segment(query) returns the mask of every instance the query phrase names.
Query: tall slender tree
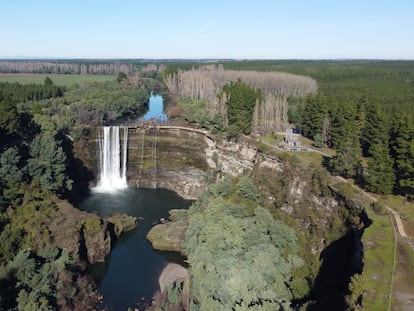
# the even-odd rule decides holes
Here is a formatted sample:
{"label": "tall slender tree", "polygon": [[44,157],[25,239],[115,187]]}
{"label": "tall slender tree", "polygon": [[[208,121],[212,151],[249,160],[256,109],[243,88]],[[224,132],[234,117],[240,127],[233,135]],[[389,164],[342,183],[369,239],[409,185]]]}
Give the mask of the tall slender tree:
{"label": "tall slender tree", "polygon": [[394,160],[394,165],[396,177],[396,185],[397,191],[406,196],[414,196],[414,124],[412,118],[406,115],[398,115],[392,129],[391,139],[392,153]]}
{"label": "tall slender tree", "polygon": [[365,103],[365,121],[362,128],[361,139],[361,143],[362,151],[364,156],[370,156],[370,149],[373,144],[377,144],[383,142],[387,135],[387,129],[385,117],[383,113],[378,106],[372,103]]}
{"label": "tall slender tree", "polygon": [[391,193],[394,187],[395,179],[395,175],[393,169],[393,161],[390,155],[388,128],[385,116],[378,106],[371,103],[365,104],[365,120],[361,135],[361,142],[363,155],[368,157],[368,164],[366,169],[364,172],[364,185],[369,191],[387,194]]}
{"label": "tall slender tree", "polygon": [[258,100],[260,100],[261,95],[260,91],[256,91],[248,85],[240,81],[233,83],[227,84],[223,87],[223,91],[226,92],[228,99],[226,103],[229,127],[237,127],[241,133],[248,134],[251,132],[252,128],[253,114],[255,106]]}
{"label": "tall slender tree", "polygon": [[302,110],[302,118],[301,127],[304,135],[313,139],[314,139],[317,134],[323,135],[322,134],[327,131],[324,131],[324,125],[329,124],[328,111],[328,101],[325,95],[319,92],[316,96],[308,96]]}
{"label": "tall slender tree", "polygon": [[395,175],[393,169],[393,162],[391,157],[389,153],[389,148],[387,138],[386,141],[382,142],[375,143],[370,145],[369,154],[371,155],[368,159],[368,163],[367,168],[364,172],[364,185],[367,190],[377,193],[387,194],[391,193],[394,187],[395,179]]}
{"label": "tall slender tree", "polygon": [[336,150],[336,154],[329,162],[330,169],[335,173],[347,177],[359,177],[361,170],[361,163],[360,159],[361,153],[361,149],[359,140],[360,134],[356,116],[357,112],[356,107],[353,102],[346,105],[337,105],[337,106],[333,113],[332,127],[331,131],[332,143]]}

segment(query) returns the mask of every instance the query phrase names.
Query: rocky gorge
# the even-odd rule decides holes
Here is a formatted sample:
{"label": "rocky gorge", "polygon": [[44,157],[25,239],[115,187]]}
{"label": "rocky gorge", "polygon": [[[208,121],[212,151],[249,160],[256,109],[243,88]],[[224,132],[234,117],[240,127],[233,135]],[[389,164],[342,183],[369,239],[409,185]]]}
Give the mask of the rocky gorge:
{"label": "rocky gorge", "polygon": [[[329,249],[331,255],[342,248],[332,247],[335,241],[342,240],[348,245],[351,257],[347,257],[344,268],[339,271],[347,275],[335,295],[343,297],[343,286],[347,284],[349,275],[362,270],[361,248],[358,235],[352,234],[364,226],[361,214],[364,208],[336,194],[313,168],[305,169],[289,156],[271,153],[251,137],[242,137],[237,141],[229,141],[219,136],[215,137],[197,130],[160,127],[136,128],[132,127],[128,130],[127,177],[129,188],[161,188],[171,190],[187,199],[196,200],[212,181],[228,176],[235,178],[246,175],[250,176],[258,186],[261,198],[260,204],[272,212],[273,217],[281,219],[297,230],[302,250],[302,254],[306,254],[309,267],[309,286],[316,288],[314,300],[324,295],[322,288],[326,289],[326,285],[314,284],[326,277],[320,275],[327,264],[326,250]],[[156,250],[177,252],[186,257],[182,244],[188,224],[188,216],[185,210],[171,211],[169,217],[153,227],[146,237]],[[95,177],[90,181],[92,185],[96,182],[98,150],[96,129],[89,129],[88,134],[80,139],[75,145],[76,155]],[[329,261],[336,260],[334,255],[329,257]]]}

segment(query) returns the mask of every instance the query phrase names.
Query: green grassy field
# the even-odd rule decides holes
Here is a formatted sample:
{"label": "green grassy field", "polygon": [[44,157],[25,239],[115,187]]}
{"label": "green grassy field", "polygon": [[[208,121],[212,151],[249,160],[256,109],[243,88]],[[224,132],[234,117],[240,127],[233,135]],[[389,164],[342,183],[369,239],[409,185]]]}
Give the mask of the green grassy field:
{"label": "green grassy field", "polygon": [[414,251],[406,242],[399,240],[397,248],[397,256],[396,269],[393,289],[392,310],[412,310],[412,301],[414,298]]}
{"label": "green grassy field", "polygon": [[80,84],[94,82],[102,82],[106,81],[115,80],[117,76],[107,75],[83,75],[45,74],[0,74],[0,82],[9,82],[14,83],[29,84],[33,83],[38,84],[43,84],[46,77],[49,77],[53,81],[55,85],[61,86],[65,86],[69,87],[75,84]]}
{"label": "green grassy field", "polygon": [[384,196],[376,195],[380,202],[390,207],[400,213],[402,222],[405,230],[408,236],[414,237],[414,203],[406,201],[404,197],[393,195],[382,195]]}
{"label": "green grassy field", "polygon": [[364,262],[365,290],[366,294],[363,299],[363,306],[364,310],[380,311],[381,310],[388,310],[390,295],[394,263],[394,240],[392,224],[389,216],[380,216],[368,209],[367,211],[370,219],[374,222],[365,231],[363,235],[362,240],[364,247]]}

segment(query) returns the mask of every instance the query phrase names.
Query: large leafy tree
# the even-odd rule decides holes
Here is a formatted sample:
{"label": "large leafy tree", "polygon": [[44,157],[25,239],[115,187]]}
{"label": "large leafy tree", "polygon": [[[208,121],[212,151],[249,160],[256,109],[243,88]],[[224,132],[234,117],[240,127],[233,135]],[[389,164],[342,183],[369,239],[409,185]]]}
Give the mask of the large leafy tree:
{"label": "large leafy tree", "polygon": [[[191,290],[195,297],[201,310],[289,310],[293,296],[289,285],[292,279],[292,270],[296,267],[300,267],[303,263],[302,259],[295,255],[297,250],[296,237],[293,230],[281,222],[273,219],[272,215],[266,210],[260,207],[255,208],[253,216],[248,216],[250,210],[243,204],[254,205],[257,195],[251,195],[255,186],[244,177],[236,186],[230,189],[227,182],[220,182],[212,188],[212,196],[203,196],[202,201],[190,210],[191,217],[189,227],[186,233],[185,248],[191,268]],[[239,204],[232,203],[228,195],[236,196]],[[192,211],[198,209],[197,213]]]}
{"label": "large leafy tree", "polygon": [[47,133],[40,134],[35,138],[30,147],[30,154],[32,158],[28,160],[28,171],[33,180],[38,182],[43,190],[55,192],[61,194],[67,190],[71,190],[72,182],[67,176],[66,171],[66,156],[59,142],[55,140],[53,134]]}

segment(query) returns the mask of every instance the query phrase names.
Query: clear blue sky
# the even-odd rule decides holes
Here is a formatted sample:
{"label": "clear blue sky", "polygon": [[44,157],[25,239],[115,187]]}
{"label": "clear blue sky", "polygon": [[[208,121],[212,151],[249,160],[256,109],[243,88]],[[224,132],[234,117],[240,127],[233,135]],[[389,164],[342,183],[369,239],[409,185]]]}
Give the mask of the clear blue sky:
{"label": "clear blue sky", "polygon": [[106,58],[254,58],[277,59],[304,58],[309,59],[354,58],[414,59],[414,0],[226,0],[35,0],[0,0],[0,57]]}

